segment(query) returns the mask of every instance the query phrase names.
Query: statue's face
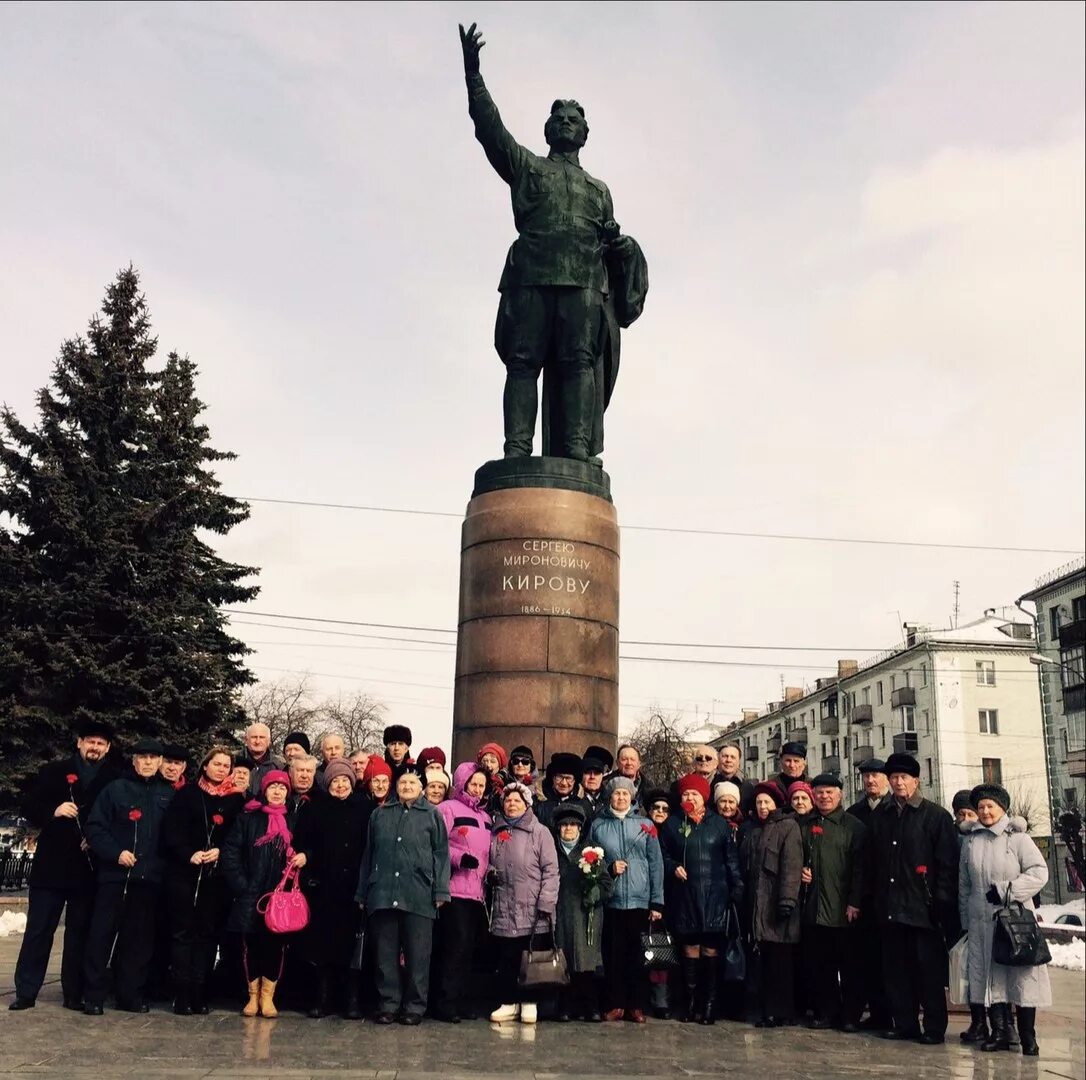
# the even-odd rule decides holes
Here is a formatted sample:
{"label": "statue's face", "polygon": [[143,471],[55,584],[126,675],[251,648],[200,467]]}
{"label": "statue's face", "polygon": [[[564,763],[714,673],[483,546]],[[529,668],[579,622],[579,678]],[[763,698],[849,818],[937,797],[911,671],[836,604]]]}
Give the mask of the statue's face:
{"label": "statue's face", "polygon": [[576,150],[585,145],[588,134],[587,124],[579,109],[572,105],[562,104],[551,115],[546,122],[544,130],[545,138],[549,146],[556,151],[565,152]]}

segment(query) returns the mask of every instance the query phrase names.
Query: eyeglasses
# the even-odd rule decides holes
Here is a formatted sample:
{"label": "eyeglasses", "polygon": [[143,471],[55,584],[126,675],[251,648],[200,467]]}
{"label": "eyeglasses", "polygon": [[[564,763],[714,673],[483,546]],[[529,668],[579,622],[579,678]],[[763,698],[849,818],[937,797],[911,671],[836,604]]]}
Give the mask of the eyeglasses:
{"label": "eyeglasses", "polygon": [[511,765],[532,765],[532,759],[530,758],[518,756],[511,758]]}
{"label": "eyeglasses", "polygon": [[653,804],[651,808],[652,812],[670,812],[670,807],[668,803],[661,802]]}
{"label": "eyeglasses", "polygon": [[694,758],[695,762],[701,763],[710,762],[716,760],[715,756],[709,756],[701,755]]}

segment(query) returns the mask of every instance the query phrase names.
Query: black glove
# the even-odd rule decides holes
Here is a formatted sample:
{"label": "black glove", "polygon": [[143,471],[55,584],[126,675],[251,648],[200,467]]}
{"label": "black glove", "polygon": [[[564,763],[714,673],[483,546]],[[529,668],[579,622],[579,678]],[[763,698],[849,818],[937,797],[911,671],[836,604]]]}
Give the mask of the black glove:
{"label": "black glove", "polygon": [[994,884],[990,886],[985,895],[986,900],[993,905],[1001,906],[1003,903],[1003,898],[1000,894],[995,885]]}
{"label": "black glove", "polygon": [[460,861],[460,868],[465,869],[475,869],[479,867],[479,861],[475,856],[469,853],[462,854]]}
{"label": "black glove", "polygon": [[790,919],[794,912],[795,908],[795,903],[786,901],[779,903],[777,911],[779,920],[786,920]]}

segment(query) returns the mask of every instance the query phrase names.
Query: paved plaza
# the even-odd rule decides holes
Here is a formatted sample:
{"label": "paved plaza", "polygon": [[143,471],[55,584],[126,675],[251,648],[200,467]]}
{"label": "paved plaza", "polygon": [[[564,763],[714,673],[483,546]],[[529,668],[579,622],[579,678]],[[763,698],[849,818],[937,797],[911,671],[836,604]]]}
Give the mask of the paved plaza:
{"label": "paved plaza", "polygon": [[908,1080],[1084,1080],[1084,980],[1081,972],[1051,971],[1056,1008],[1038,1013],[1039,1059],[1004,1053],[988,1054],[961,1047],[957,1035],[967,1021],[953,1016],[946,1046],[933,1048],[796,1028],[766,1032],[724,1021],[711,1028],[656,1021],[642,1027],[625,1023],[601,1025],[543,1023],[534,1028],[517,1025],[500,1027],[481,1021],[452,1026],[430,1021],[415,1029],[330,1018],[314,1021],[292,1012],[272,1021],[219,1011],[206,1017],[180,1018],[160,1007],[145,1016],[109,1011],[100,1019],[62,1010],[56,962],[34,1010],[18,1013],[7,1012],[20,937],[0,938],[0,1075],[69,1078],[152,1077],[156,1080],[232,1077],[290,1080],[334,1077],[338,1080],[407,1080],[436,1076],[482,1080],[548,1080],[567,1076],[587,1080],[621,1077],[773,1076],[774,1080],[834,1080],[839,1077],[894,1078],[907,1074]]}

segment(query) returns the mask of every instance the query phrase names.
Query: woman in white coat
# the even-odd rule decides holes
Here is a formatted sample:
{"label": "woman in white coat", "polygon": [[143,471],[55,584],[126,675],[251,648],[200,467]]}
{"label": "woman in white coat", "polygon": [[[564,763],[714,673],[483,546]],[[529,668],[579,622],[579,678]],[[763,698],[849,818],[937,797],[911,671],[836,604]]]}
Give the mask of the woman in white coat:
{"label": "woman in white coat", "polygon": [[[1017,1006],[1017,1025],[1024,1055],[1037,1056],[1038,1048],[1035,1032],[1036,1008],[1051,1005],[1051,991],[1047,966],[1008,967],[991,961],[995,923],[993,918],[1009,889],[1011,898],[1033,909],[1033,897],[1041,891],[1049,877],[1047,865],[1037,846],[1027,834],[1024,820],[1008,816],[1011,798],[1005,789],[995,784],[982,784],[972,789],[970,798],[979,820],[967,835],[960,854],[959,906],[962,925],[968,930],[967,967],[972,1025],[961,1037],[967,1042],[980,1042],[984,1051],[1009,1050],[1011,1042],[1011,1004]],[[987,1003],[991,1034],[985,1029],[984,1010]]]}

